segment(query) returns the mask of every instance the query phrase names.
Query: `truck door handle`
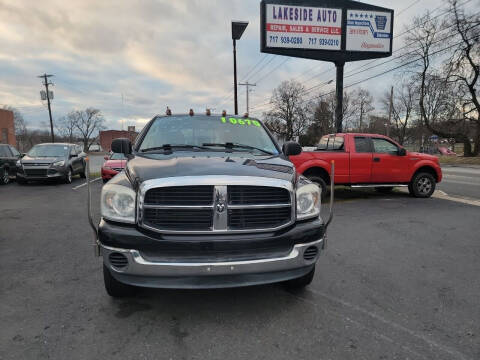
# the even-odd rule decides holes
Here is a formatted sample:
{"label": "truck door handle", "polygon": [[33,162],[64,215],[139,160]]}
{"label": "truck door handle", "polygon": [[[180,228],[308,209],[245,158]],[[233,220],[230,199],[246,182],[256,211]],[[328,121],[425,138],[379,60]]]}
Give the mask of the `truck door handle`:
{"label": "truck door handle", "polygon": [[373,160],[375,162],[380,162],[380,158],[376,157],[374,157]]}

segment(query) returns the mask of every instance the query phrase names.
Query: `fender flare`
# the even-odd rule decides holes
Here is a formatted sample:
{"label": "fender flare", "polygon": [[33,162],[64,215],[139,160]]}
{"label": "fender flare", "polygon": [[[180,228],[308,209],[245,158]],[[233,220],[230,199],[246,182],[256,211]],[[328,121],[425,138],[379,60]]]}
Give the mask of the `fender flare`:
{"label": "fender flare", "polygon": [[315,167],[321,168],[326,171],[329,175],[330,177],[331,169],[331,164],[324,160],[320,160],[316,159],[314,160],[309,160],[304,162],[299,166],[296,168],[298,173],[302,174],[309,169]]}
{"label": "fender flare", "polygon": [[439,173],[438,166],[434,163],[431,162],[433,161],[426,160],[422,160],[414,164],[413,170],[410,176],[410,181],[418,170],[423,167],[428,167],[432,169],[435,172],[437,179],[441,179],[441,174]]}

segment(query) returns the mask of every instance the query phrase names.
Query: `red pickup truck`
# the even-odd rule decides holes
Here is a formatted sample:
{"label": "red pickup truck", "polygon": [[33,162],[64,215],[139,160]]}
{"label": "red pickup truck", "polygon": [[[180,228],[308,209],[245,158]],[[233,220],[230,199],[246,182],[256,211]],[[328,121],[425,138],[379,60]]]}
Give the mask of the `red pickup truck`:
{"label": "red pickup truck", "polygon": [[289,159],[295,164],[297,171],[321,186],[323,195],[327,192],[327,185],[330,181],[331,161],[335,160],[335,183],[355,187],[372,187],[382,192],[391,191],[394,187],[403,186],[408,187],[410,194],[416,197],[426,198],[431,196],[435,189],[436,183],[440,182],[442,178],[441,168],[437,157],[425,154],[407,151],[400,145],[388,137],[374,134],[350,133],[341,133],[322,136],[316,151],[306,151]]}

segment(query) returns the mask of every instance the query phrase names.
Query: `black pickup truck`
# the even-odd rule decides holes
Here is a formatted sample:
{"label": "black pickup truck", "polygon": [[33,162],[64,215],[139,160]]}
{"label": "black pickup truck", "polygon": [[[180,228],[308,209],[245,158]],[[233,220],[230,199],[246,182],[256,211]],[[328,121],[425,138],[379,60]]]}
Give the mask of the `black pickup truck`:
{"label": "black pickup truck", "polygon": [[316,262],[325,242],[326,225],[320,216],[321,195],[319,187],[297,173],[287,156],[299,154],[302,147],[292,142],[279,146],[262,122],[254,119],[224,116],[192,115],[156,116],[145,127],[133,145],[126,139],[115,139],[112,144],[112,151],[125,154],[128,160],[125,170],[117,175],[103,187],[101,197],[101,222],[96,230],[98,254],[102,254],[105,286],[109,295],[117,297],[131,294],[135,287],[184,288],[204,288],[231,287],[280,282],[296,287],[306,286],[313,280]]}

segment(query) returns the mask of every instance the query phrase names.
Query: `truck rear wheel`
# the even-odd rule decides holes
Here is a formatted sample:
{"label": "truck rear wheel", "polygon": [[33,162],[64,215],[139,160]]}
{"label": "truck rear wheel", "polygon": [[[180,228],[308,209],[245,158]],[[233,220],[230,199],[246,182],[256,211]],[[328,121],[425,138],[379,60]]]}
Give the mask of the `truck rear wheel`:
{"label": "truck rear wheel", "polygon": [[411,195],[418,198],[427,198],[431,196],[435,190],[436,185],[436,181],[433,175],[427,172],[420,172],[417,174],[415,174],[410,183],[408,188]]}
{"label": "truck rear wheel", "polygon": [[309,285],[312,281],[314,277],[315,271],[315,265],[312,270],[308,273],[304,275],[301,277],[284,282],[284,284],[287,288],[288,289],[295,290],[299,290],[304,288]]}
{"label": "truck rear wheel", "polygon": [[134,294],[134,287],[120,282],[113,277],[109,269],[108,269],[104,263],[103,266],[104,284],[107,292],[110,296],[115,298],[126,297],[130,296]]}

